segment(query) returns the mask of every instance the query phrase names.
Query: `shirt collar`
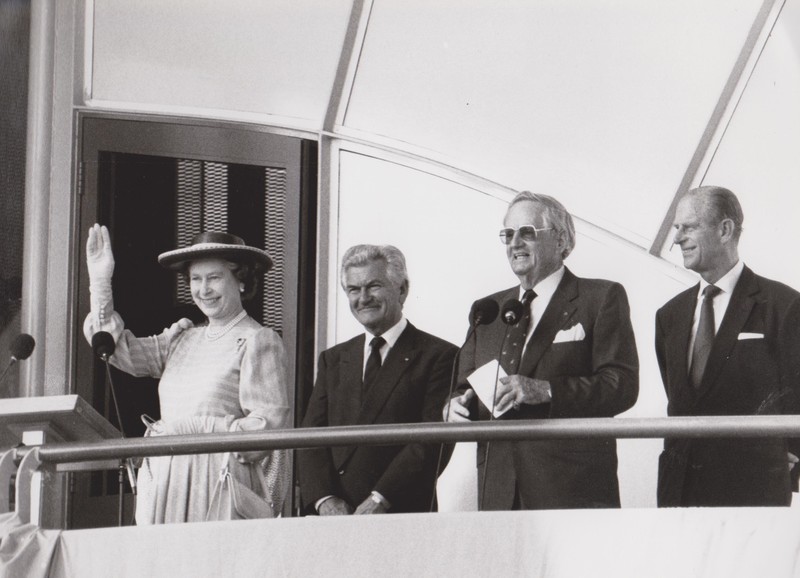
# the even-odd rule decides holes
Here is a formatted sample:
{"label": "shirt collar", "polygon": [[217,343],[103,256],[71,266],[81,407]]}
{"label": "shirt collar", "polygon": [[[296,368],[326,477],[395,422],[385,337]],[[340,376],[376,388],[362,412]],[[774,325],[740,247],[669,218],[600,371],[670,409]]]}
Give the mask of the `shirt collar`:
{"label": "shirt collar", "polygon": [[[565,273],[565,267],[563,264],[560,268],[538,283],[532,288],[537,295],[536,299],[541,301],[550,299],[555,292]],[[520,288],[520,300],[521,300],[525,290],[521,285]]]}
{"label": "shirt collar", "polygon": [[[408,324],[407,320],[403,315],[400,320],[393,326],[382,334],[381,335],[385,340],[389,347],[389,348],[393,347]],[[373,336],[370,332],[366,332],[366,341],[367,347]]]}
{"label": "shirt collar", "polygon": [[[744,265],[743,261],[738,260],[737,263],[714,284],[717,287],[722,291],[730,295],[733,291],[743,271]],[[703,290],[711,284],[701,278],[699,290],[699,295],[702,295]]]}

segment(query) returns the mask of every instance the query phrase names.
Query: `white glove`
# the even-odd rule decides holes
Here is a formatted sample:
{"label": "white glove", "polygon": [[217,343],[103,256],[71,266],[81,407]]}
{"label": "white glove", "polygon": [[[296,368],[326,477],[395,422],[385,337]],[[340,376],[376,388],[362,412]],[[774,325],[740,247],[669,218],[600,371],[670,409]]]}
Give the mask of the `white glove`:
{"label": "white glove", "polygon": [[109,233],[107,227],[96,224],[89,231],[86,248],[87,266],[89,275],[91,312],[97,330],[104,330],[105,323],[109,320],[114,309],[113,304],[113,295],[111,282],[115,265],[111,246]]}

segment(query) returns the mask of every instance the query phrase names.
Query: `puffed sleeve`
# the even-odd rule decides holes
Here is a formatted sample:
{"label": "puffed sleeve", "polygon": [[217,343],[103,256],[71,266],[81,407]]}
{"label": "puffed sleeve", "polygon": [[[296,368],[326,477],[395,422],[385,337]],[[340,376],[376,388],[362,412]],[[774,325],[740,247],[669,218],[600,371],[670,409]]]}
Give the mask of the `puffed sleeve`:
{"label": "puffed sleeve", "polygon": [[[288,428],[292,426],[290,395],[285,348],[279,336],[270,328],[262,328],[247,339],[240,369],[240,403],[245,417],[233,420],[229,428],[230,431],[252,431]],[[257,459],[257,469],[262,480],[263,490],[276,515],[280,513],[289,494],[291,486],[291,454],[289,450],[282,449],[264,452],[256,452],[249,459]]]}
{"label": "puffed sleeve", "polygon": [[285,346],[277,333],[270,328],[264,327],[254,333],[247,339],[240,369],[240,387],[239,392],[240,404],[245,417],[232,423],[231,431],[243,430],[250,431],[257,429],[279,429],[291,427],[291,409]]}
{"label": "puffed sleeve", "polygon": [[[112,365],[125,372],[138,377],[147,376],[157,378],[161,377],[170,349],[179,338],[183,331],[193,324],[187,319],[182,319],[157,335],[139,338],[125,328],[124,323],[120,315],[114,310],[103,325],[103,329],[111,334],[116,344],[114,353],[109,360]],[[85,339],[91,344],[93,335],[99,331],[94,315],[88,314],[83,327]]]}

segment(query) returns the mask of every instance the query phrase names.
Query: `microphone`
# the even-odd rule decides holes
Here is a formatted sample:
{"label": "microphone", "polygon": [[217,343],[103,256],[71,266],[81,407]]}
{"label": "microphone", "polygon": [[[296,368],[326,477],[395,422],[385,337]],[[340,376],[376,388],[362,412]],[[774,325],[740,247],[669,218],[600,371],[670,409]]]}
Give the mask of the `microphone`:
{"label": "microphone", "polygon": [[[484,298],[475,302],[472,307],[470,314],[470,319],[471,331],[479,325],[488,324],[494,321],[497,317],[499,313],[499,305],[494,299],[488,298]],[[470,336],[468,333],[468,339]]]}
{"label": "microphone", "polygon": [[[116,414],[121,434],[123,439],[127,437],[124,431],[121,415],[109,366],[109,359],[114,353],[116,345],[113,336],[109,333],[105,331],[99,331],[92,336],[91,344],[94,354],[104,362],[109,385]],[[122,526],[122,515],[124,494],[122,484],[123,469],[125,470],[134,496],[137,494],[136,476],[131,458],[120,461],[119,473],[120,479],[119,483],[120,485],[119,496],[120,501],[119,510],[119,525]]]}
{"label": "microphone", "polygon": [[10,350],[12,360],[17,361],[21,361],[27,359],[33,352],[35,345],[35,340],[30,334],[22,333],[16,337],[9,347],[9,352]]}
{"label": "microphone", "polygon": [[450,403],[457,376],[457,371],[460,360],[460,355],[463,349],[474,335],[478,326],[491,324],[497,318],[500,308],[498,303],[493,299],[488,297],[479,300],[474,303],[471,309],[470,316],[470,328],[464,342],[455,355],[451,372],[451,377],[446,410],[446,415],[449,415]]}
{"label": "microphone", "polygon": [[501,312],[501,317],[504,323],[508,325],[514,325],[518,323],[522,316],[524,311],[524,307],[520,301],[516,299],[510,299],[504,303]]}
{"label": "microphone", "polygon": [[10,359],[4,371],[0,376],[0,383],[3,383],[6,375],[14,363],[27,359],[33,352],[35,345],[35,341],[33,337],[26,333],[22,333],[15,338],[9,346]]}
{"label": "microphone", "polygon": [[113,354],[115,350],[115,342],[112,335],[105,331],[96,332],[92,337],[92,343],[91,343],[93,351],[101,360],[107,363],[109,359]]}
{"label": "microphone", "polygon": [[475,302],[472,307],[470,313],[470,328],[464,342],[455,355],[451,373],[451,379],[448,398],[447,411],[449,415],[449,407],[452,394],[457,376],[457,371],[461,353],[463,349],[474,335],[478,326],[491,324],[497,318],[500,308],[498,303],[493,298],[484,298]]}
{"label": "microphone", "polygon": [[[445,415],[449,415],[450,406],[457,377],[461,351],[473,336],[476,330],[479,325],[487,325],[493,322],[497,318],[500,308],[498,303],[494,299],[486,297],[479,300],[473,303],[470,313],[470,328],[464,342],[454,357],[448,394]],[[429,511],[433,513],[435,502],[437,480],[442,468],[443,455],[444,451],[444,444],[440,444],[438,455],[437,464],[433,481],[433,492]]]}

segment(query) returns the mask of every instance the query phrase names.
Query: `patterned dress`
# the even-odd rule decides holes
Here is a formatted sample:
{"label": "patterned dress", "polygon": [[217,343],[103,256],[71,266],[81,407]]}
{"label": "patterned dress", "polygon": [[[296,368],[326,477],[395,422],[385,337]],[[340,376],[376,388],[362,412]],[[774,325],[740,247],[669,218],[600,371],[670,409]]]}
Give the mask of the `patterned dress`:
{"label": "patterned dress", "polygon": [[[161,420],[150,425],[146,435],[175,435],[220,432],[265,430],[291,427],[291,409],[284,347],[279,335],[247,316],[218,337],[210,337],[204,326],[183,330],[176,324],[155,336],[138,338],[125,328],[116,311],[104,326],[116,339],[116,348],[110,362],[119,369],[133,375],[160,378],[159,389]],[[205,519],[226,454],[164,456],[145,459],[138,473],[137,525],[201,521]],[[290,486],[291,474],[288,452],[275,450],[262,460],[241,466],[233,459],[232,474],[271,503],[276,516],[280,512]],[[84,327],[88,340],[96,330],[90,315]]]}

